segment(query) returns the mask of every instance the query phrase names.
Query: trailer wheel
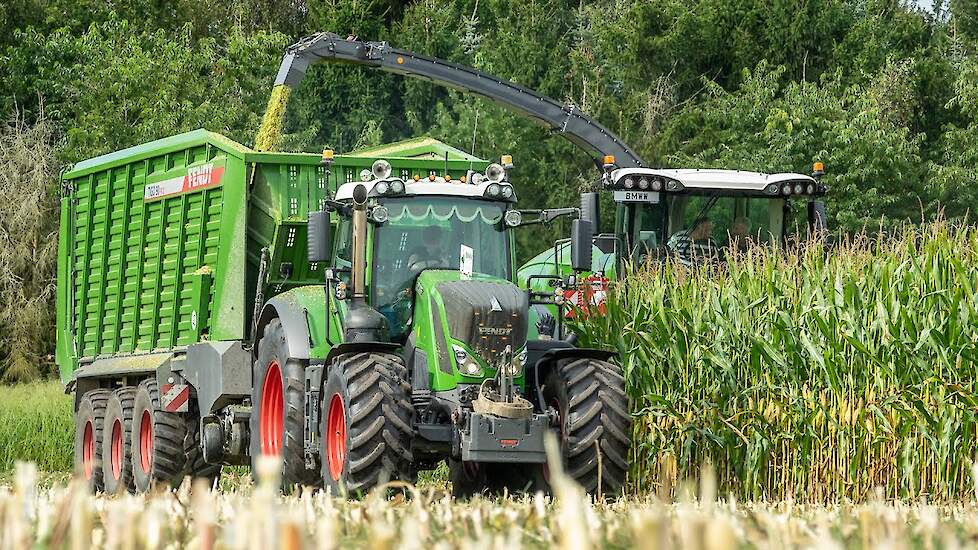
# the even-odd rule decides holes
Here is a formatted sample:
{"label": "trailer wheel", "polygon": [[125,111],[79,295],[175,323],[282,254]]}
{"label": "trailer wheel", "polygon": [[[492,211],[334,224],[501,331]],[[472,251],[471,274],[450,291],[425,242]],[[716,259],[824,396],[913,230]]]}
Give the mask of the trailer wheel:
{"label": "trailer wheel", "polygon": [[279,319],[273,319],[268,324],[258,345],[257,359],[254,365],[252,396],[253,407],[250,422],[250,451],[253,476],[257,473],[257,459],[261,456],[280,456],[282,461],[281,470],[281,485],[284,491],[302,485],[317,485],[319,478],[317,471],[306,468],[304,448],[305,399],[304,394],[304,363],[289,357],[284,330]]}
{"label": "trailer wheel", "polygon": [[322,393],[320,450],[322,478],[334,494],[363,495],[378,485],[397,480],[412,482],[416,477],[411,449],[413,433],[413,409],[409,399],[410,389],[407,370],[400,355],[386,353],[357,353],[338,357],[329,366],[325,385]]}
{"label": "trailer wheel", "polygon": [[116,390],[109,397],[106,405],[102,446],[104,491],[109,494],[121,494],[125,492],[134,490],[131,448],[132,438],[132,426],[133,408],[136,389],[132,387],[124,387]]}
{"label": "trailer wheel", "polygon": [[592,359],[572,359],[559,362],[546,378],[543,388],[544,399],[556,407],[560,416],[559,438],[561,446],[563,464],[567,474],[591,494],[597,494],[600,480],[601,494],[612,495],[619,493],[623,488],[628,467],[627,460],[630,448],[631,416],[620,367],[608,362]]}
{"label": "trailer wheel", "polygon": [[74,449],[74,467],[76,474],[84,479],[90,492],[96,492],[103,489],[102,451],[102,437],[106,405],[112,391],[105,389],[97,389],[87,392],[82,396],[74,416],[75,426]]}
{"label": "trailer wheel", "polygon": [[177,486],[182,480],[187,461],[184,446],[186,435],[186,426],[184,418],[179,414],[168,412],[161,408],[156,378],[149,378],[140,383],[137,389],[133,406],[132,429],[132,457],[134,485],[136,493],[142,493],[157,485]]}

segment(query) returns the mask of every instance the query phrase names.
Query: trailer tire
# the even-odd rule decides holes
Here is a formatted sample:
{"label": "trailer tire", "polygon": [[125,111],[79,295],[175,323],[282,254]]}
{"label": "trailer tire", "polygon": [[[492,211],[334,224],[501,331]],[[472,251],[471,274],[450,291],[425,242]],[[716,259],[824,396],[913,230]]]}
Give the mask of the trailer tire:
{"label": "trailer tire", "polygon": [[133,410],[136,388],[130,387],[122,387],[111,393],[106,404],[102,446],[103,468],[103,483],[105,494],[117,494],[134,491],[132,453],[131,455]]}
{"label": "trailer tire", "polygon": [[306,468],[304,446],[305,402],[305,362],[289,357],[285,332],[280,320],[276,318],[269,322],[259,343],[257,357],[253,367],[252,410],[250,421],[250,450],[252,474],[257,477],[257,462],[260,455],[281,456],[281,487],[285,492],[304,485],[312,486],[318,485],[319,477],[317,471]]}
{"label": "trailer tire", "polygon": [[93,493],[103,490],[103,476],[101,456],[102,450],[102,437],[106,405],[111,391],[106,389],[96,389],[86,392],[80,399],[78,407],[74,415],[75,428],[74,447],[74,467],[76,475],[84,479],[89,491]]}
{"label": "trailer tire", "polygon": [[582,358],[560,361],[547,377],[542,389],[545,401],[557,408],[560,416],[560,430],[558,434],[565,473],[591,494],[598,493],[600,476],[600,492],[604,495],[617,495],[624,487],[631,441],[631,418],[621,368],[614,364],[596,359]]}
{"label": "trailer tire", "polygon": [[364,495],[374,488],[391,481],[413,482],[416,477],[412,453],[413,417],[407,368],[399,355],[388,353],[368,353],[342,355],[334,359],[328,367],[320,411],[320,450],[322,478],[333,494],[343,494],[353,497]]}
{"label": "trailer tire", "polygon": [[132,443],[132,458],[135,492],[140,493],[146,492],[156,485],[175,487],[182,481],[187,462],[184,446],[187,432],[184,418],[180,414],[168,412],[161,408],[158,385],[155,378],[150,378],[141,382],[137,389],[133,406]]}

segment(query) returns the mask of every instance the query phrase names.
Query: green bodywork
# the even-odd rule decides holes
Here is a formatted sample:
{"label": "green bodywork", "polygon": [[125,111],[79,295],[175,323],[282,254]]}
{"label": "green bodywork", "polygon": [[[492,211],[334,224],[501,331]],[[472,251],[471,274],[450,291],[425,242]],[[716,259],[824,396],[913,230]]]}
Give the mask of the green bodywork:
{"label": "green bodywork", "polygon": [[[264,299],[290,292],[307,312],[314,357],[324,357],[341,333],[338,321],[329,324],[328,335],[323,267],[307,262],[306,225],[308,211],[320,209],[341,183],[360,180],[360,173],[382,155],[404,179],[447,173],[456,179],[470,170],[482,171],[489,163],[431,139],[410,140],[347,155],[337,155],[328,170],[319,154],[260,153],[212,132],[196,130],[77,163],[64,173],[60,220],[57,298],[57,361],[63,382],[68,382],[79,365],[106,358],[136,357],[148,353],[178,350],[201,341],[249,340],[263,252],[266,259],[261,291]],[[342,318],[343,302],[329,301],[335,319]]]}

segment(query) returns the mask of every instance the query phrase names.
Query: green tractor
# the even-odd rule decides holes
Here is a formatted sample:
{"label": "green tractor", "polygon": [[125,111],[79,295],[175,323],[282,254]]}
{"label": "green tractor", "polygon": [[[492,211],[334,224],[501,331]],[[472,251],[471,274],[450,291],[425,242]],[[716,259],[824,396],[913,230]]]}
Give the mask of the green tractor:
{"label": "green tractor", "polygon": [[[531,298],[514,283],[515,267],[512,231],[522,223],[522,213],[514,209],[516,194],[501,164],[456,180],[435,176],[407,180],[392,176],[388,162],[375,162],[370,180],[341,185],[328,209],[340,219],[333,236],[327,211],[309,215],[309,262],[327,265],[325,301],[302,305],[313,325],[324,329],[313,340],[325,352],[322,362],[305,369],[282,369],[290,361],[280,325],[272,323],[259,336],[255,377],[254,450],[280,452],[287,471],[299,473],[306,464],[301,437],[303,421],[318,425],[318,454],[322,480],[333,489],[362,492],[392,479],[411,480],[418,469],[430,468],[447,458],[456,493],[467,494],[489,487],[543,488],[546,483],[544,437],[549,430],[559,435],[569,473],[588,490],[596,492],[600,475],[603,492],[617,493],[623,485],[630,440],[628,407],[622,376],[606,351],[575,348],[559,340],[527,340]],[[314,388],[304,396],[297,390],[282,422],[282,388]],[[294,290],[296,303],[309,294],[302,288]],[[288,302],[292,298],[287,292],[272,301]]]}

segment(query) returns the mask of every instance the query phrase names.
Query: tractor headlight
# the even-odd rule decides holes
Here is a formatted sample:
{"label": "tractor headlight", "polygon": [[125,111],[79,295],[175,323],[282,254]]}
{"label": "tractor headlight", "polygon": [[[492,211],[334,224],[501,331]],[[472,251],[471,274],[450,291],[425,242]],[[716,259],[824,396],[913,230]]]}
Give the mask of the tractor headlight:
{"label": "tractor headlight", "polygon": [[401,180],[396,180],[391,183],[391,192],[394,194],[403,194],[405,191],[405,185]]}
{"label": "tractor headlight", "polygon": [[371,170],[366,169],[362,169],[360,173],[360,180],[363,182],[367,182],[371,180],[373,176]]}
{"label": "tractor headlight", "polygon": [[653,179],[651,185],[651,189],[654,191],[660,191],[662,188],[662,179],[657,177]]}
{"label": "tractor headlight", "polygon": [[508,200],[513,198],[514,194],[513,186],[509,185],[502,185],[501,188],[500,193],[503,198]]}
{"label": "tractor headlight", "polygon": [[383,181],[376,184],[375,189],[376,194],[384,195],[390,190],[390,186],[388,182]]}
{"label": "tractor headlight", "polygon": [[518,210],[508,210],[504,216],[505,224],[509,227],[515,227],[519,226],[522,222],[522,213]]}
{"label": "tractor headlight", "polygon": [[497,183],[491,183],[487,188],[485,192],[487,196],[495,198],[500,196],[501,190],[501,186]]}
{"label": "tractor headlight", "polygon": [[639,189],[643,190],[647,190],[649,187],[649,180],[644,177],[639,179],[638,184]]}
{"label": "tractor headlight", "polygon": [[798,183],[794,185],[794,193],[797,194],[801,194],[803,190],[802,184]]}
{"label": "tractor headlight", "polygon": [[468,354],[465,349],[456,345],[452,345],[455,358],[457,363],[461,367],[466,362],[468,358]]}
{"label": "tractor headlight", "polygon": [[806,190],[807,194],[814,194],[814,184],[809,183],[807,186]]}
{"label": "tractor headlight", "polygon": [[385,206],[381,205],[376,205],[371,211],[371,219],[376,223],[382,224],[388,221],[389,217],[389,210]]}
{"label": "tractor headlight", "polygon": [[792,190],[790,184],[785,186],[782,189],[782,194],[786,196],[792,195],[791,194]]}
{"label": "tractor headlight", "polygon": [[779,188],[777,184],[771,183],[773,184],[770,184],[766,187],[765,192],[770,195],[777,195],[779,191]]}
{"label": "tractor headlight", "polygon": [[623,186],[627,189],[633,189],[635,185],[635,183],[634,179],[630,177],[626,177],[623,182]]}

